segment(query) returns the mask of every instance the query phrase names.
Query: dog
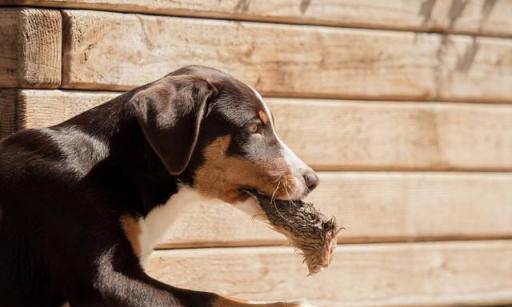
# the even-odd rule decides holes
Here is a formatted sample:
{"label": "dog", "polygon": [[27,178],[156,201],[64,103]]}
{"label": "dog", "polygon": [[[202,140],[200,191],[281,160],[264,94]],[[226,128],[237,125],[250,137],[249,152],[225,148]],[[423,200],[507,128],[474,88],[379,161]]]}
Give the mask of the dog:
{"label": "dog", "polygon": [[220,199],[252,215],[262,211],[257,202],[248,198],[247,189],[289,200],[302,199],[319,184],[317,175],[280,140],[275,131],[271,112],[258,92],[225,72],[202,66],[188,66],[177,70],[156,81],[135,89],[60,124],[48,128],[23,130],[3,139],[0,144],[0,307],[59,306],[67,302],[72,306],[179,306],[184,307],[311,306],[300,302],[252,303],[225,297],[212,293],[182,289],[165,284],[147,276],[141,265],[165,229],[179,208],[199,197]]}

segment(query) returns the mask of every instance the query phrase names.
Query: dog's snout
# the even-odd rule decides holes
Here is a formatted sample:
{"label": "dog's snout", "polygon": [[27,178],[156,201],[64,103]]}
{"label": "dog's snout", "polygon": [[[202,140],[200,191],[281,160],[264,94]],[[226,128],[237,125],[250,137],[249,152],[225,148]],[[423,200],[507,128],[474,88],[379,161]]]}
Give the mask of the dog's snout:
{"label": "dog's snout", "polygon": [[303,173],[304,182],[308,189],[310,191],[314,190],[318,185],[319,181],[319,179],[315,172],[314,171],[310,169],[306,169]]}
{"label": "dog's snout", "polygon": [[284,160],[287,162],[288,172],[293,175],[294,180],[293,189],[293,193],[287,193],[289,199],[297,199],[305,197],[309,192],[313,190],[317,187],[319,183],[319,179],[315,172],[303,161],[290,149],[283,143],[281,142]]}

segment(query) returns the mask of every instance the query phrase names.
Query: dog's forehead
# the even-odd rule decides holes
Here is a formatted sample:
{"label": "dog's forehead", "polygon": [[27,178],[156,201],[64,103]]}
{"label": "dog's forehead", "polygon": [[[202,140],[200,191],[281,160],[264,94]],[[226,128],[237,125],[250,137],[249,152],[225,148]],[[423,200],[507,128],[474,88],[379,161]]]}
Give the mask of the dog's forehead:
{"label": "dog's forehead", "polygon": [[220,104],[221,111],[233,119],[237,118],[241,121],[246,121],[259,116],[261,120],[266,123],[270,117],[269,111],[260,95],[255,90],[248,86],[237,80],[230,80],[222,85],[223,89],[223,94],[221,98],[222,102]]}
{"label": "dog's forehead", "polygon": [[232,120],[238,121],[242,123],[258,115],[265,124],[272,121],[270,110],[259,93],[255,89],[239,80],[227,73],[213,68],[197,65],[192,65],[174,72],[173,74],[192,74],[206,79],[218,88],[222,94],[219,96],[217,103],[219,110]]}

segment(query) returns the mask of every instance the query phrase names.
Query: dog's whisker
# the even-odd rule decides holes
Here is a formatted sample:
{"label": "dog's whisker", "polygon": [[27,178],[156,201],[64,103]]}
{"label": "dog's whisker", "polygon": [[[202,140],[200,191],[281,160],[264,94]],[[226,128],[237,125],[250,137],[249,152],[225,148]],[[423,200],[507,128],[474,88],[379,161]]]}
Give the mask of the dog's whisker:
{"label": "dog's whisker", "polygon": [[295,203],[291,197],[290,192],[289,194],[288,186],[286,185],[284,185],[284,188],[288,198],[289,198],[291,203],[294,205],[295,205]]}
{"label": "dog's whisker", "polygon": [[272,202],[275,198],[276,194],[279,189],[281,182],[281,180],[283,176],[280,176],[278,180],[277,179],[277,183],[276,187],[273,192],[271,196],[271,200]]}
{"label": "dog's whisker", "polygon": [[[275,198],[271,198],[270,202],[271,202],[274,207],[276,211],[283,220],[289,225],[291,225],[291,221],[284,216],[283,215],[278,208],[275,201]],[[289,198],[289,196],[286,185],[283,185],[284,189],[288,196]]]}

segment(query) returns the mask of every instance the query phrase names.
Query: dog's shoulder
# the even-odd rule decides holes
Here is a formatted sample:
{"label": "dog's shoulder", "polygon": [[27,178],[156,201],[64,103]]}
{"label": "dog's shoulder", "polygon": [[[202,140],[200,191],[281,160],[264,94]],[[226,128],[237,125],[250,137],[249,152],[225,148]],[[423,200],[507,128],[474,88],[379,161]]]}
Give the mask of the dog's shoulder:
{"label": "dog's shoulder", "polygon": [[78,175],[82,175],[88,172],[94,165],[108,156],[108,148],[106,144],[97,138],[72,127],[57,128],[28,129],[19,132],[2,140],[0,144],[0,174],[13,176],[20,173],[26,173],[29,169],[32,176],[41,173],[53,173],[72,172]]}
{"label": "dog's shoulder", "polygon": [[1,140],[0,145],[0,175],[13,175],[18,172],[25,171],[30,167],[32,171],[35,166],[39,165],[43,166],[47,161],[56,161],[60,156],[58,146],[48,138],[48,136],[39,129],[27,129],[16,133]]}

